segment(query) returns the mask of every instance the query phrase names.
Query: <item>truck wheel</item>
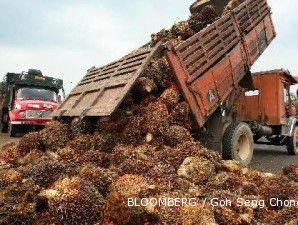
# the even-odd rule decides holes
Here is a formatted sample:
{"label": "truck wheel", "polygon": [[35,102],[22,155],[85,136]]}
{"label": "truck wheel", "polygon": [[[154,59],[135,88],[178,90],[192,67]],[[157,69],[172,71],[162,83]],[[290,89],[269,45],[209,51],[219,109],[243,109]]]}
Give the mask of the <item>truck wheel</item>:
{"label": "truck wheel", "polygon": [[4,132],[3,133],[7,132],[8,128],[8,125],[6,121],[7,121],[7,116],[8,115],[4,114],[1,119],[0,124],[0,132]]}
{"label": "truck wheel", "polygon": [[294,132],[292,137],[288,137],[290,138],[287,140],[287,150],[289,155],[294,155],[298,154],[298,129],[297,125],[294,129]]}
{"label": "truck wheel", "polygon": [[16,130],[16,125],[12,125],[9,121],[8,128],[8,135],[11,137],[16,137],[17,129]]}
{"label": "truck wheel", "polygon": [[0,132],[4,133],[7,132],[7,124],[3,122],[0,122]]}
{"label": "truck wheel", "polygon": [[247,123],[237,123],[235,124],[231,124],[226,130],[223,137],[223,149],[222,154],[224,159],[229,160],[235,160],[243,164],[244,165],[249,165],[252,159],[253,155],[253,135],[251,130]]}

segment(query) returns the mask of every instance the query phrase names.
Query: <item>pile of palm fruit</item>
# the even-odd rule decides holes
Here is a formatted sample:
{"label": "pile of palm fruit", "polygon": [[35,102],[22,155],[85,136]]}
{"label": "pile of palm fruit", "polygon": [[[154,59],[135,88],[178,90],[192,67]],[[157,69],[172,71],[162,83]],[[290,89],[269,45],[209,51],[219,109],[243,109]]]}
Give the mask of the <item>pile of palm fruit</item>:
{"label": "pile of palm fruit", "polygon": [[[185,101],[174,81],[172,72],[165,58],[161,56],[152,60],[122,104],[109,121],[103,121],[92,128],[87,120],[78,121],[72,125],[56,121],[47,126],[44,130],[27,134],[16,144],[8,144],[0,152],[0,224],[120,224],[228,224],[294,224],[298,216],[298,207],[276,207],[269,204],[271,198],[298,201],[298,166],[289,166],[277,175],[255,171],[245,167],[233,161],[223,161],[219,154],[204,147],[193,138],[195,130],[189,106]],[[204,16],[193,15],[189,21],[176,24],[172,31],[165,31],[153,36],[153,42],[162,39],[177,40],[186,38],[213,21],[212,8],[206,7]],[[182,204],[175,206],[148,204],[140,206],[129,206],[128,199],[134,199],[137,203],[152,199],[183,199],[194,199],[194,204]],[[264,207],[255,204],[236,206],[237,198],[249,200],[264,200]],[[211,206],[212,199],[224,200],[230,198],[232,205]],[[204,23],[196,18],[207,18]]]}

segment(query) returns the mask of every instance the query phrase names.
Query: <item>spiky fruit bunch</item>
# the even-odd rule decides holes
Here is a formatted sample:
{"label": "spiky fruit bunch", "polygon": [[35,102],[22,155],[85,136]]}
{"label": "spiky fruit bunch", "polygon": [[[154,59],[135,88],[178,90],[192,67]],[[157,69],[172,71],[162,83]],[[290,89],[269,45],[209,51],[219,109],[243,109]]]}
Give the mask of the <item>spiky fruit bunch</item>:
{"label": "spiky fruit bunch", "polygon": [[87,180],[93,184],[103,196],[106,196],[109,191],[109,188],[112,183],[118,178],[118,173],[109,169],[105,169],[103,168],[97,167],[91,164],[87,164],[81,168],[80,173],[79,171],[79,176]]}
{"label": "spiky fruit bunch", "polygon": [[156,156],[159,160],[172,166],[176,169],[180,168],[179,167],[187,157],[194,156],[201,156],[203,153],[203,147],[192,141],[186,141],[178,145],[174,148],[170,147],[167,147],[162,150],[158,152],[156,152]]}
{"label": "spiky fruit bunch", "polygon": [[13,162],[17,160],[20,155],[17,146],[17,144],[13,143],[9,143],[4,146],[3,147],[0,152],[0,164],[3,164]]}
{"label": "spiky fruit bunch", "polygon": [[206,182],[215,175],[215,166],[208,160],[202,157],[187,157],[181,165],[177,172],[179,177],[185,178],[192,181],[193,183],[198,184],[202,184]]}
{"label": "spiky fruit bunch", "polygon": [[171,146],[175,146],[179,144],[193,140],[193,138],[190,132],[185,128],[181,126],[175,125],[170,126],[166,125],[160,129],[161,134],[164,139],[165,143]]}
{"label": "spiky fruit bunch", "polygon": [[144,141],[144,136],[142,128],[142,125],[144,120],[143,118],[139,116],[134,116],[136,117],[132,117],[125,127],[122,133],[122,139],[123,143],[136,145],[142,143],[140,142]]}
{"label": "spiky fruit bunch", "polygon": [[105,152],[101,152],[96,150],[91,150],[89,151],[84,152],[86,153],[82,153],[82,155],[78,157],[77,162],[82,165],[90,163],[96,165],[100,167],[108,167],[110,163],[110,160]]}
{"label": "spiky fruit bunch", "polygon": [[147,107],[146,106],[144,118],[143,129],[144,133],[152,133],[153,135],[158,134],[159,134],[159,127],[166,121],[168,120],[169,114],[166,104],[163,103],[159,101],[155,101],[157,102],[150,103]]}
{"label": "spiky fruit bunch", "polygon": [[107,197],[106,201],[105,213],[105,217],[111,221],[115,224],[142,224],[148,219],[148,215],[143,207],[128,207],[128,199],[134,199],[139,203],[141,198],[149,197],[155,190],[155,186],[146,178],[142,176],[132,175],[124,175],[117,180],[111,187],[111,190]]}
{"label": "spiky fruit bunch", "polygon": [[66,178],[58,181],[49,189],[44,190],[40,195],[48,199],[49,208],[52,214],[60,223],[65,224],[84,224],[91,223],[96,221],[100,221],[103,216],[103,211],[104,199],[94,186],[89,182],[85,180],[78,177],[71,178]]}
{"label": "spiky fruit bunch", "polygon": [[189,105],[185,102],[181,102],[181,103],[176,104],[173,110],[170,115],[170,123],[173,124],[181,126],[183,126],[189,130],[191,129],[192,125],[190,109]]}
{"label": "spiky fruit bunch", "polygon": [[70,140],[71,136],[71,132],[69,126],[66,124],[61,123],[57,121],[55,121],[47,125],[46,129],[43,129],[40,133],[40,138],[42,139],[46,149],[52,150],[55,151],[61,148],[64,148]]}
{"label": "spiky fruit bunch", "polygon": [[21,156],[25,156],[27,154],[32,150],[36,149],[41,150],[45,150],[45,144],[43,141],[39,132],[33,132],[25,135],[19,142],[17,146],[17,149]]}
{"label": "spiky fruit bunch", "polygon": [[68,144],[69,147],[74,149],[78,151],[79,152],[83,153],[83,152],[95,149],[96,144],[95,140],[93,136],[88,134],[78,134],[75,139],[72,139]]}
{"label": "spiky fruit bunch", "polygon": [[298,165],[293,165],[291,166],[285,167],[283,170],[283,174],[285,175],[290,179],[296,182],[298,182]]}
{"label": "spiky fruit bunch", "polygon": [[171,109],[175,108],[178,103],[180,99],[180,94],[176,86],[172,86],[164,91],[160,97],[160,100],[165,104],[166,104],[169,109]]}
{"label": "spiky fruit bunch", "polygon": [[192,14],[189,20],[189,25],[190,27],[195,33],[198,32],[204,28],[209,24],[213,23],[216,19],[218,16],[213,6],[206,6],[199,12]]}
{"label": "spiky fruit bunch", "polygon": [[65,171],[65,167],[62,163],[55,161],[51,160],[48,158],[42,158],[37,164],[32,166],[30,174],[32,178],[35,183],[41,186],[46,187],[56,181]]}
{"label": "spiky fruit bunch", "polygon": [[208,183],[207,184],[207,190],[211,191],[216,190],[235,190],[240,188],[241,186],[241,179],[237,176],[234,175],[236,174],[224,172],[220,172],[210,179]]}

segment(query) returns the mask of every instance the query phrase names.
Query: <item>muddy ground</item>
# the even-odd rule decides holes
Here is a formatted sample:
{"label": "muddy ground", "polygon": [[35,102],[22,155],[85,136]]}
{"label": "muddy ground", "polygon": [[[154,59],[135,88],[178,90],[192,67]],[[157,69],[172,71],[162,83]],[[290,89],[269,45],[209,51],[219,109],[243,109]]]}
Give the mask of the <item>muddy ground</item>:
{"label": "muddy ground", "polygon": [[[251,168],[267,172],[277,173],[281,171],[284,166],[298,164],[298,156],[288,156],[285,147],[281,147],[262,145],[256,145],[255,148],[254,157],[251,166]],[[6,134],[0,134],[0,148],[6,144],[10,142],[16,142],[21,138],[11,138]]]}

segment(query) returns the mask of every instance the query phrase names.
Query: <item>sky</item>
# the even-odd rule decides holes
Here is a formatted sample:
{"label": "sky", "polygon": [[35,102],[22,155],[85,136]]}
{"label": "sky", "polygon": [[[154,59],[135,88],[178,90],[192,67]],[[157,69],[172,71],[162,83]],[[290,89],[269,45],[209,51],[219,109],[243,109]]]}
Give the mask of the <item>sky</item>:
{"label": "sky", "polygon": [[[95,0],[91,1],[63,0],[39,0],[0,0],[0,78],[8,72],[16,72],[27,71],[30,67],[42,70],[45,75],[63,78],[67,94],[76,85],[85,74],[87,70],[93,66],[101,66],[120,58],[136,48],[148,42],[151,34],[164,28],[168,28],[174,23],[188,18],[190,4],[195,0]],[[297,11],[298,5],[298,0],[268,0],[273,12],[273,19],[278,36],[253,67],[251,71],[258,71],[271,69],[286,68],[298,76],[298,15]]]}

